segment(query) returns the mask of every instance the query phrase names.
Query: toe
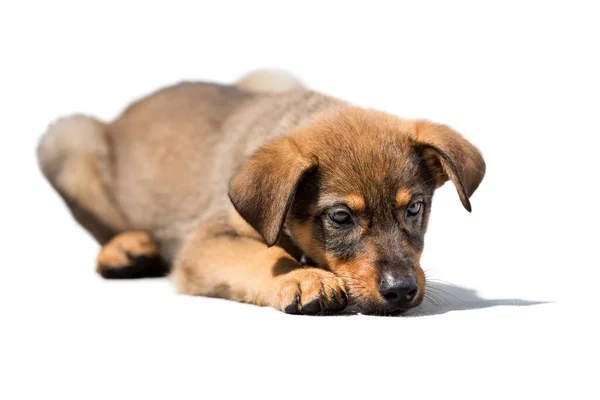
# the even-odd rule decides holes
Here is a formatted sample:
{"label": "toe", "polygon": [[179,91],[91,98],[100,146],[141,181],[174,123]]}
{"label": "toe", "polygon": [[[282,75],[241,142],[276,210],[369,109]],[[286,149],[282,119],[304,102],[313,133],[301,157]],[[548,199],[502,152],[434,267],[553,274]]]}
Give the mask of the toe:
{"label": "toe", "polygon": [[316,298],[307,304],[303,305],[302,308],[302,312],[306,314],[312,315],[320,313],[322,309],[322,300],[318,298]]}
{"label": "toe", "polygon": [[300,283],[301,293],[301,313],[313,315],[321,312],[326,303],[326,295],[323,290],[323,286],[321,281],[317,279],[310,280],[305,280]]}
{"label": "toe", "polygon": [[343,299],[342,295],[338,294],[338,293],[335,289],[331,289],[330,298],[330,300],[328,304],[328,311],[335,312],[343,310],[346,306],[346,304]]}
{"label": "toe", "polygon": [[290,314],[299,314],[300,294],[300,288],[298,284],[294,282],[288,282],[281,287],[277,296],[275,306],[280,310]]}
{"label": "toe", "polygon": [[293,302],[288,305],[284,308],[284,312],[290,314],[299,314],[300,312],[299,307],[300,299],[300,295],[297,293],[294,297]]}

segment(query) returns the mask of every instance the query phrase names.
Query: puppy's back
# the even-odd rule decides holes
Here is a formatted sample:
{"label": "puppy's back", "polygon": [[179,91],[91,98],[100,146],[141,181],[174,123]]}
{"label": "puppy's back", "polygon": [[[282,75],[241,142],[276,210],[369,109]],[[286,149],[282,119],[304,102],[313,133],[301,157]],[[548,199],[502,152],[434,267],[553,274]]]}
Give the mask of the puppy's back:
{"label": "puppy's back", "polygon": [[282,93],[258,93],[246,91],[233,86],[204,83],[182,83],[162,90],[132,104],[118,119],[108,126],[109,141],[112,145],[114,177],[114,197],[134,229],[150,231],[157,239],[162,253],[168,260],[174,254],[182,238],[202,220],[227,212],[230,206],[227,196],[228,181],[248,155],[271,138],[292,131],[322,113],[345,105],[340,101],[302,88]]}

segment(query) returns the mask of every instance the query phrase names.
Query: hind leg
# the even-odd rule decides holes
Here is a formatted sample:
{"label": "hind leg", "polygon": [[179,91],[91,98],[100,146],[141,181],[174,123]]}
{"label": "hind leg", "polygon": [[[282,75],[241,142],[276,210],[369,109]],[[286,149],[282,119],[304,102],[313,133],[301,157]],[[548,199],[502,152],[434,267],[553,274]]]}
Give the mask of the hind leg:
{"label": "hind leg", "polygon": [[129,229],[126,219],[120,211],[112,196],[112,184],[113,176],[110,147],[106,134],[106,125],[92,118],[80,115],[75,115],[70,117],[60,119],[50,126],[39,143],[37,152],[39,164],[44,175],[62,197],[76,219],[100,244],[104,244],[118,233]]}
{"label": "hind leg", "polygon": [[107,136],[107,127],[95,119],[80,115],[76,115],[66,118],[60,119],[51,126],[41,140],[38,147],[38,160],[43,173],[50,183],[62,197],[77,221],[103,246],[97,258],[97,272],[105,278],[114,279],[152,277],[164,276],[168,271],[167,266],[159,256],[156,245],[147,233],[134,231],[119,208],[113,197],[113,177],[111,149]]}
{"label": "hind leg", "polygon": [[119,234],[103,246],[97,258],[97,272],[106,279],[131,279],[151,277],[161,277],[166,275],[169,270],[168,266],[161,258],[158,253],[156,245],[147,233],[138,231],[132,231]]}

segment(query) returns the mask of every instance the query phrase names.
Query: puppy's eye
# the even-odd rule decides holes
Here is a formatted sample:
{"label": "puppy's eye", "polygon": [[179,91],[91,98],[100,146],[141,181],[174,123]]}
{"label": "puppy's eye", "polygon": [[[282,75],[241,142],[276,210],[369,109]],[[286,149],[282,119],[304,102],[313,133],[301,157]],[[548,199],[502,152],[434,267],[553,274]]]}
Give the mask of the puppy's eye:
{"label": "puppy's eye", "polygon": [[409,205],[406,212],[408,217],[414,217],[418,215],[422,207],[422,202],[420,201],[415,201]]}
{"label": "puppy's eye", "polygon": [[353,225],[354,223],[352,216],[347,212],[342,210],[338,210],[329,214],[329,216],[330,220],[334,222],[336,224],[343,227],[347,227]]}

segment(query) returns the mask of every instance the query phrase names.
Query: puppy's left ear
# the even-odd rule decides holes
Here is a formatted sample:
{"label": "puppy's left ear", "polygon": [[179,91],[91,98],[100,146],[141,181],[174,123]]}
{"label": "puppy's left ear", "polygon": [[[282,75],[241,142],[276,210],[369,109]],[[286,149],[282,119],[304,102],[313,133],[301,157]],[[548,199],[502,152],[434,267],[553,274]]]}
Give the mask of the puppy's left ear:
{"label": "puppy's left ear", "polygon": [[280,236],[286,217],[295,197],[297,189],[303,177],[316,168],[317,160],[302,154],[300,147],[294,139],[289,137],[281,137],[272,141],[255,152],[245,163],[237,174],[231,179],[229,187],[229,197],[238,213],[262,236],[268,246],[276,244]]}
{"label": "puppy's left ear", "polygon": [[436,178],[438,187],[449,179],[453,182],[457,190],[463,206],[470,212],[471,206],[469,199],[475,191],[484,177],[486,166],[483,158],[479,150],[465,139],[458,133],[446,126],[425,121],[416,121],[414,130],[411,135],[411,139],[415,142],[416,146],[422,148],[424,159]]}

